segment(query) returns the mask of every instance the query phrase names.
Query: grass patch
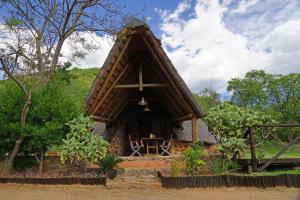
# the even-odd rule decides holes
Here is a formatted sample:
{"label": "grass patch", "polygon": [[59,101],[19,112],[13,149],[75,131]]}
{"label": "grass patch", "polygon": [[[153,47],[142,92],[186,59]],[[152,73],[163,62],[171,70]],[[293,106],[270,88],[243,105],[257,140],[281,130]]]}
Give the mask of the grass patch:
{"label": "grass patch", "polygon": [[286,174],[300,174],[300,170],[279,170],[275,171],[267,171],[257,172],[253,173],[253,172],[245,174],[246,173],[235,173],[232,175],[248,176],[274,176]]}
{"label": "grass patch", "polygon": [[[262,151],[264,155],[264,159],[268,159],[273,157],[283,146],[287,144],[287,143],[282,145],[278,142],[273,140],[267,140],[257,148],[257,151]],[[300,143],[298,143],[294,145],[283,154],[278,158],[300,158]],[[251,154],[249,149],[247,149],[244,157],[245,159],[249,159],[251,158]]]}

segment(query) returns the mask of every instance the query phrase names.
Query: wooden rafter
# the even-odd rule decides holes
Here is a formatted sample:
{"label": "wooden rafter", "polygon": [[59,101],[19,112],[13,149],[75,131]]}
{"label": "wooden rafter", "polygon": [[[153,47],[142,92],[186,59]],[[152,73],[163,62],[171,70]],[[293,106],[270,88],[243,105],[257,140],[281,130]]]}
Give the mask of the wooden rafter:
{"label": "wooden rafter", "polygon": [[[163,60],[162,60],[158,57],[157,52],[155,52],[153,48],[153,44],[151,45],[147,38],[142,34],[140,34],[140,35],[142,39],[145,43],[147,48],[151,53],[156,61],[161,67],[162,70],[165,74],[168,79],[172,85],[174,90],[177,94],[181,102],[186,102],[186,100],[185,98],[179,90],[177,85],[176,84],[169,75],[170,73],[170,71],[166,71],[168,70],[164,67]],[[192,112],[192,110],[189,111]],[[186,104],[181,104],[184,105]]]}
{"label": "wooden rafter", "polygon": [[[125,103],[127,96],[128,93],[129,95],[129,91],[125,90],[114,90],[112,91],[113,95],[111,99],[109,99],[109,102],[107,106],[105,107],[108,109],[105,109],[104,114],[102,111],[103,116],[105,116],[109,118],[112,118],[113,114],[118,110],[118,106],[123,100]],[[130,72],[134,69],[133,65],[130,65],[130,66],[125,74],[123,74],[122,79],[126,79],[125,80],[130,76]],[[123,98],[120,98],[121,97]]]}
{"label": "wooden rafter", "polygon": [[[92,110],[92,115],[96,113],[98,109],[110,93],[111,91],[122,76],[126,71],[130,64],[130,61],[123,69],[121,72],[112,84],[110,88],[109,88],[101,99],[97,104],[96,102],[96,106],[94,110]],[[98,93],[98,97],[99,95],[101,93]],[[100,89],[104,88],[104,84],[103,87]]]}
{"label": "wooden rafter", "polygon": [[[182,101],[175,101],[171,98],[169,98],[173,96],[173,94],[171,94],[169,89],[171,89],[171,87],[167,87],[169,88],[167,89],[164,88],[165,95],[164,93],[164,95],[160,95],[162,96],[166,95],[166,97],[168,100],[168,102],[172,104],[172,106],[180,110],[180,112],[183,112],[184,113],[182,109],[182,105],[183,105],[185,104],[182,104]],[[165,79],[162,74],[163,73],[157,73],[154,69],[153,71],[155,75],[155,77],[159,77],[159,79]],[[151,65],[155,65],[154,64],[151,60],[152,59],[146,58],[149,63],[151,63]],[[184,109],[186,109],[185,106],[184,107]]]}
{"label": "wooden rafter", "polygon": [[141,92],[142,91],[141,89],[145,88],[164,87],[168,87],[168,85],[167,84],[159,83],[150,83],[146,84],[142,84],[142,87],[141,84],[128,84],[116,85],[115,88],[139,88]]}
{"label": "wooden rafter", "polygon": [[180,117],[174,118],[172,119],[175,121],[182,121],[190,119],[194,118],[193,117],[193,115],[192,114],[188,114]]}
{"label": "wooden rafter", "polygon": [[139,91],[143,91],[143,70],[142,72],[143,68],[142,70],[142,66],[143,65],[139,64]]}
{"label": "wooden rafter", "polygon": [[112,121],[112,119],[108,118],[103,118],[98,116],[92,115],[91,114],[90,118],[96,121],[102,122],[106,123]]}

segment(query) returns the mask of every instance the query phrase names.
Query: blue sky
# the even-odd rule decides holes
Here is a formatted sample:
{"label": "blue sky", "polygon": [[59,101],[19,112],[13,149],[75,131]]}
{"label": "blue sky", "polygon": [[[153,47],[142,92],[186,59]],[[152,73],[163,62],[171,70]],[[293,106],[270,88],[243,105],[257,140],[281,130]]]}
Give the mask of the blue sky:
{"label": "blue sky", "polygon": [[[231,78],[244,76],[246,72],[256,69],[262,69],[268,72],[284,74],[300,72],[300,0],[194,0],[119,0],[120,4],[126,6],[125,10],[132,13],[138,13],[140,18],[145,18],[156,36],[161,39],[163,47],[179,73],[193,92],[199,92],[206,87],[212,88],[225,95],[227,83]],[[100,36],[96,36],[101,49],[89,53],[84,60],[73,65],[80,67],[101,67],[113,43],[108,39]],[[68,41],[65,45],[62,53],[67,55],[72,52],[71,41]]]}

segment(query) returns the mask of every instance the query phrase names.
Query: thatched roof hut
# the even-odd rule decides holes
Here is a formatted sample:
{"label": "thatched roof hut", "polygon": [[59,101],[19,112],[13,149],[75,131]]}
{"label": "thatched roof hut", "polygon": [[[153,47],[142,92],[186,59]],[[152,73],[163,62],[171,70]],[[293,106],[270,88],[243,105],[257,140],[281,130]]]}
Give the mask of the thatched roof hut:
{"label": "thatched roof hut", "polygon": [[[186,128],[183,122],[187,120],[190,124],[190,136],[185,136],[195,142],[207,138],[204,134],[208,134],[205,124],[196,120],[202,118],[203,114],[200,107],[194,98],[191,92],[183,80],[180,76],[162,48],[161,43],[149,28],[147,24],[137,19],[133,19],[128,24],[118,35],[116,41],[111,50],[105,62],[96,78],[90,91],[86,98],[85,105],[86,113],[96,121],[103,124],[95,126],[95,130],[99,130],[98,126],[102,128],[102,132],[112,137],[122,128],[123,140],[126,140],[126,134],[132,134],[139,138],[147,135],[151,132],[163,137],[167,137],[177,129],[177,133],[186,135]],[[210,139],[205,142],[215,142]]]}

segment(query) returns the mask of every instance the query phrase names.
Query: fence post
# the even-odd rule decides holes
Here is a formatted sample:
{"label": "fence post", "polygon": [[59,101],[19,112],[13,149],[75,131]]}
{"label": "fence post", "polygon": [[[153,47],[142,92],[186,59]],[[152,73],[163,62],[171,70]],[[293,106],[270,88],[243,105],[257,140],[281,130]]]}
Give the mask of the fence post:
{"label": "fence post", "polygon": [[256,153],[256,149],[254,140],[253,127],[251,127],[250,126],[249,131],[250,146],[251,154],[252,166],[253,172],[257,172],[257,164]]}

